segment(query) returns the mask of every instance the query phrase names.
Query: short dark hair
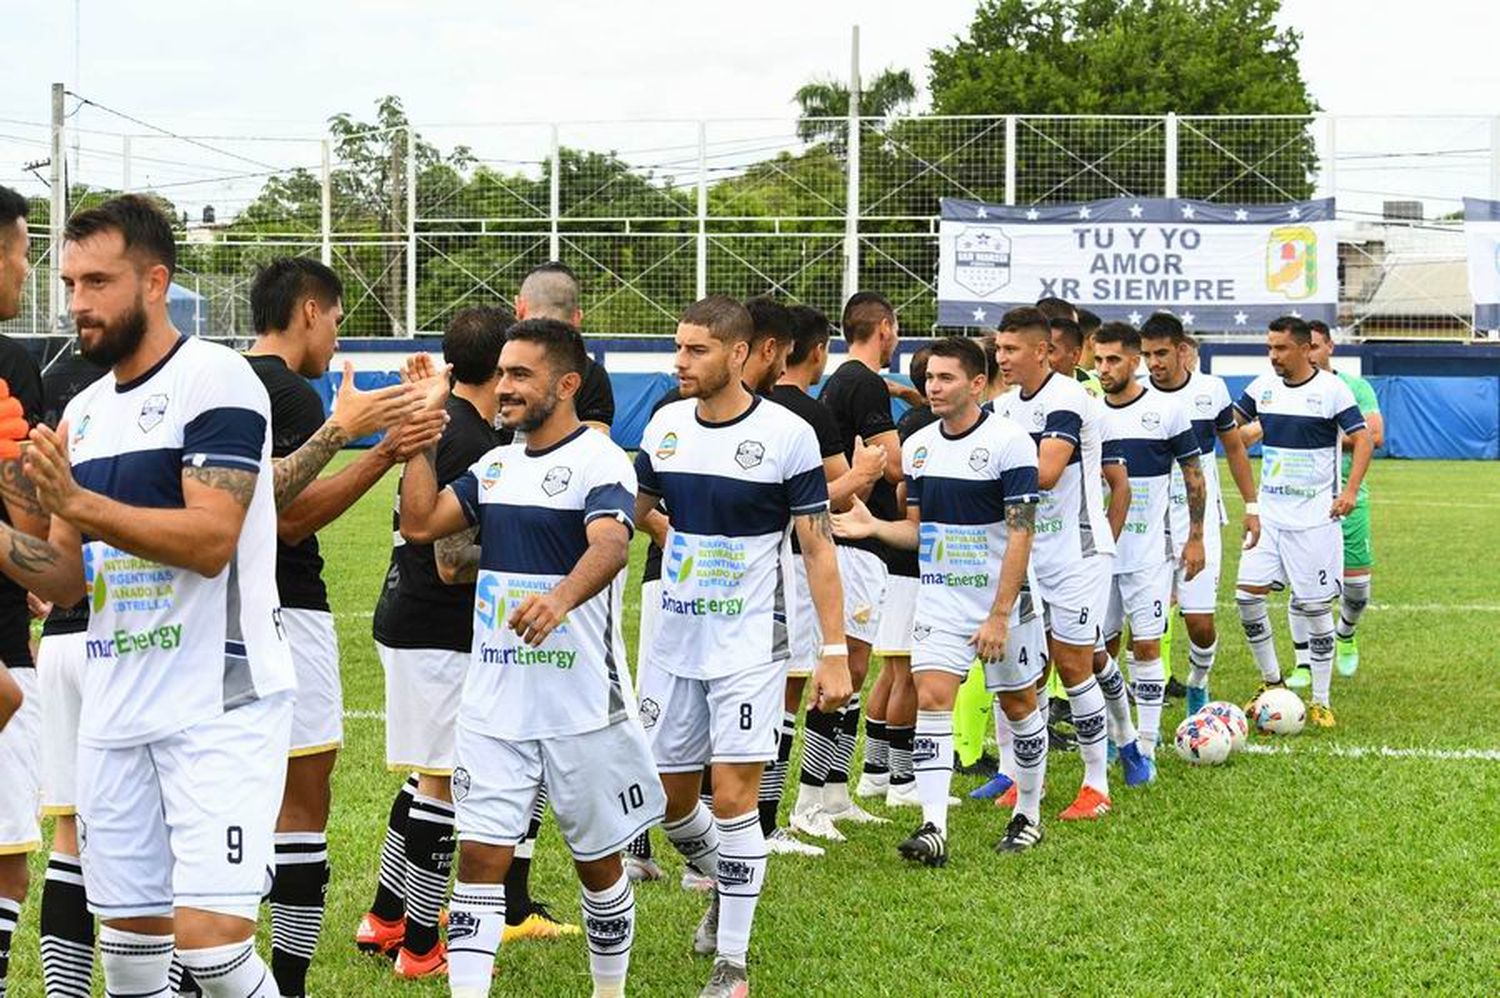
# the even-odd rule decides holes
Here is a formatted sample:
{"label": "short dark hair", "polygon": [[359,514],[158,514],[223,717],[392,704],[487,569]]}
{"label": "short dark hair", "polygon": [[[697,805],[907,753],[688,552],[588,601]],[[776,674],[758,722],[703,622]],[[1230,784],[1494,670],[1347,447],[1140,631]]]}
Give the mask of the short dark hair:
{"label": "short dark hair", "polygon": [[288,329],[297,305],[311,297],[326,309],[343,298],[343,283],[334,271],[317,260],[306,257],[280,257],[272,260],[257,270],[251,286],[250,299],[253,329],[260,334]]}
{"label": "short dark hair", "polygon": [[805,305],[795,305],[788,309],[791,321],[791,334],[792,346],[787,358],[787,365],[794,366],[806,360],[817,346],[827,343],[833,331],[825,314],[815,308]]}
{"label": "short dark hair", "polygon": [[1140,339],[1169,339],[1174,345],[1184,343],[1186,334],[1181,319],[1169,312],[1159,311],[1150,315],[1140,328]]}
{"label": "short dark hair", "polygon": [[0,184],[0,241],[8,240],[17,221],[28,217],[29,205],[27,199],[18,192]]}
{"label": "short dark hair", "polygon": [[1310,344],[1312,330],[1308,322],[1298,317],[1292,316],[1281,316],[1271,321],[1268,328],[1271,332],[1285,332],[1290,334],[1295,342]]}
{"label": "short dark hair", "polygon": [[793,324],[789,309],[769,296],[757,296],[747,300],[744,304],[751,317],[753,330],[750,342],[752,348],[766,339],[774,338],[778,343],[788,343],[792,340]]}
{"label": "short dark hair", "polygon": [[549,364],[558,376],[569,373],[584,374],[587,364],[587,351],[581,335],[572,325],[560,320],[543,318],[539,319],[529,319],[515,323],[505,333],[505,341],[519,340],[534,343],[542,347]]}
{"label": "short dark hair", "polygon": [[1308,325],[1311,331],[1315,333],[1320,333],[1331,341],[1333,340],[1333,335],[1332,331],[1326,322],[1318,319],[1308,320]]}
{"label": "short dark hair", "polygon": [[1084,337],[1079,324],[1071,319],[1065,317],[1051,318],[1049,325],[1052,332],[1060,333],[1065,343],[1072,349],[1082,350],[1084,343]]}
{"label": "short dark hair", "polygon": [[895,321],[894,305],[884,295],[873,291],[859,291],[850,297],[842,311],[841,324],[844,339],[850,343],[859,343],[866,340],[875,333],[880,323],[885,320]]}
{"label": "short dark hair", "polygon": [[176,243],[169,218],[152,199],[142,195],[124,194],[112,198],[97,206],[78,212],[67,221],[64,230],[64,240],[75,244],[102,232],[113,231],[121,234],[127,252],[138,251],[156,263],[166,267],[170,279],[176,271]]}
{"label": "short dark hair", "polygon": [[507,329],[516,323],[514,313],[505,306],[475,306],[460,310],[450,319],[442,340],[444,361],[451,366],[454,380],[459,383],[474,385],[484,384],[495,376],[500,352],[506,338]]}
{"label": "short dark hair", "polygon": [[925,385],[927,364],[932,353],[931,346],[924,346],[914,353],[909,364],[909,374],[913,384],[919,393],[926,397],[926,389]]}
{"label": "short dark hair", "polygon": [[1140,352],[1141,335],[1129,324],[1121,322],[1104,323],[1094,334],[1094,340],[1097,345],[1120,343],[1126,350]]}
{"label": "short dark hair", "polygon": [[712,294],[689,305],[678,320],[681,324],[699,326],[707,329],[716,339],[729,344],[741,341],[748,343],[752,341],[754,333],[753,321],[749,312],[738,300],[726,294]]}
{"label": "short dark hair", "polygon": [[1016,332],[1027,330],[1050,335],[1050,321],[1047,315],[1037,307],[1023,306],[1008,310],[1002,317],[999,329],[1002,332]]}
{"label": "short dark hair", "polygon": [[1095,313],[1087,308],[1076,308],[1077,321],[1083,336],[1087,338],[1102,325],[1102,319]]}
{"label": "short dark hair", "polygon": [[1048,319],[1063,318],[1074,319],[1077,313],[1073,304],[1061,298],[1049,296],[1038,299],[1036,306]]}
{"label": "short dark hair", "polygon": [[988,376],[988,363],[983,350],[977,342],[971,338],[963,336],[950,336],[933,342],[928,348],[929,354],[929,364],[932,357],[943,357],[956,359],[968,377]]}

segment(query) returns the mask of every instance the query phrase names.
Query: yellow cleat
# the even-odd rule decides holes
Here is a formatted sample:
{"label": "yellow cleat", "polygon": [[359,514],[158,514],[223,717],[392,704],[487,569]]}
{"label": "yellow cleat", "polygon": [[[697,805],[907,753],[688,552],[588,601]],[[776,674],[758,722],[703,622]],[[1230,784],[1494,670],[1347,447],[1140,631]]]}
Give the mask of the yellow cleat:
{"label": "yellow cleat", "polygon": [[1251,720],[1252,728],[1254,721],[1254,706],[1259,697],[1269,689],[1274,688],[1285,688],[1285,682],[1272,683],[1262,682],[1252,697],[1243,706],[1244,711]]}
{"label": "yellow cleat", "polygon": [[553,917],[544,905],[533,901],[532,910],[522,922],[513,926],[508,924],[503,928],[502,944],[528,940],[551,940],[569,936],[581,935],[581,926],[560,921]]}
{"label": "yellow cleat", "polygon": [[1328,705],[1312,704],[1308,712],[1308,723],[1321,728],[1333,728],[1336,724],[1334,713]]}

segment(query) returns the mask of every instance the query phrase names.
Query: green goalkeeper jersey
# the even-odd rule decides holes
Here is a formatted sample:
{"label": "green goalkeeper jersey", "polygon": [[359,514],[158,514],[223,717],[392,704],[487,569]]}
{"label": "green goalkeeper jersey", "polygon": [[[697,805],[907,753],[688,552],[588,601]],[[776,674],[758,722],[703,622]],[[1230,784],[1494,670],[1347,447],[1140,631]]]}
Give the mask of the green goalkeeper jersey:
{"label": "green goalkeeper jersey", "polygon": [[[1377,397],[1370,383],[1361,377],[1340,371],[1334,373],[1351,389],[1361,414],[1367,417],[1373,413],[1380,413]],[[1343,450],[1341,460],[1341,479],[1347,482],[1352,466],[1352,453]],[[1362,504],[1368,501],[1368,490],[1363,480],[1358,491],[1358,501]]]}

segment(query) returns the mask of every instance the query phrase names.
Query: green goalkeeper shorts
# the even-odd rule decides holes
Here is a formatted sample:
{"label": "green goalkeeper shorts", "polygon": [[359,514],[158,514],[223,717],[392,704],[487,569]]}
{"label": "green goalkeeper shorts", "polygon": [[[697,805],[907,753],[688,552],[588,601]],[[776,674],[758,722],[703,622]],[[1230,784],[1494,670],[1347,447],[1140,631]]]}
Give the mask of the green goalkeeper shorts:
{"label": "green goalkeeper shorts", "polygon": [[1343,559],[1345,571],[1372,568],[1375,562],[1372,545],[1369,504],[1367,500],[1358,503],[1354,509],[1342,521],[1343,543]]}

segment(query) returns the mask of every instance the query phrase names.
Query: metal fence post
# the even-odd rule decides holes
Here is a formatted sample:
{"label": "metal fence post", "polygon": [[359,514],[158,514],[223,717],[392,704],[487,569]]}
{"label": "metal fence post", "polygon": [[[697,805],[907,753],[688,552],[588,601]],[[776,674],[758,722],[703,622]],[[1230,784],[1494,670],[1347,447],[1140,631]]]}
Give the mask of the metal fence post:
{"label": "metal fence post", "polygon": [[698,128],[697,232],[696,241],[696,281],[695,285],[696,299],[701,300],[708,295],[708,248],[707,225],[708,200],[707,157],[707,121],[699,120]]}
{"label": "metal fence post", "polygon": [[65,165],[64,84],[54,83],[51,92],[52,112],[50,177],[51,185],[51,197],[49,217],[49,252],[48,335],[58,333],[65,302],[60,272],[60,256],[67,213],[67,179]]}
{"label": "metal fence post", "polygon": [[1165,119],[1165,187],[1164,196],[1168,198],[1178,198],[1178,118],[1175,112],[1168,112]]}
{"label": "metal fence post", "polygon": [[412,338],[417,334],[417,307],[416,208],[417,200],[416,183],[417,175],[415,137],[413,128],[409,125],[406,130],[405,155],[407,212],[406,241],[407,249],[406,272],[405,335]]}
{"label": "metal fence post", "polygon": [[859,29],[856,24],[852,29],[851,67],[848,118],[846,210],[844,244],[843,301],[847,301],[859,289],[860,273],[859,221],[860,213],[860,116],[861,86],[859,68]]}
{"label": "metal fence post", "polygon": [[1337,119],[1335,115],[1325,112],[1321,116],[1323,123],[1323,147],[1319,175],[1319,189],[1321,197],[1330,198],[1336,197],[1337,185],[1337,145],[1336,141]]}
{"label": "metal fence post", "polygon": [[549,201],[549,260],[561,260],[560,239],[560,214],[561,192],[560,163],[560,146],[558,125],[552,124],[551,131]]}
{"label": "metal fence post", "polygon": [[332,266],[331,212],[331,143],[326,137],[321,142],[320,211],[320,233],[321,237],[320,260],[326,266]]}
{"label": "metal fence post", "polygon": [[1005,116],[1004,133],[1005,137],[1004,190],[1004,202],[1008,205],[1016,205],[1017,155],[1016,145],[1017,127],[1017,117],[1013,113]]}

